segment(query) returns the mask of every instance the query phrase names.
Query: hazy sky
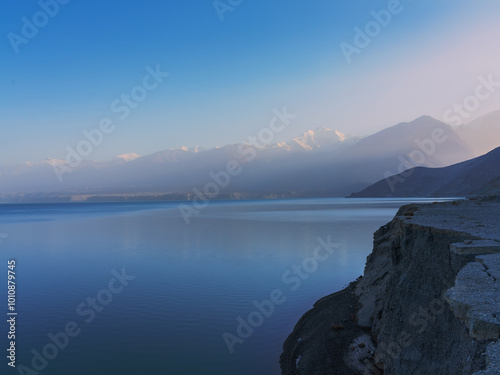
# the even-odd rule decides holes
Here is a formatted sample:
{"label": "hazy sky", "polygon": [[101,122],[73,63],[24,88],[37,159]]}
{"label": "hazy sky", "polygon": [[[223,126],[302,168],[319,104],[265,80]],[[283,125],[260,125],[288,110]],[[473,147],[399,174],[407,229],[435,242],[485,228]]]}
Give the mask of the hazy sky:
{"label": "hazy sky", "polygon": [[[324,126],[359,135],[368,135],[391,125],[427,114],[442,120],[445,111],[474,93],[480,76],[500,78],[500,2],[496,0],[414,0],[396,1],[353,0],[347,1],[327,0],[220,0],[216,11],[213,0],[86,1],[62,0],[55,6],[54,0],[28,1],[5,0],[0,4],[1,108],[0,164],[39,160],[49,157],[64,159],[66,146],[74,147],[83,138],[82,131],[96,129],[103,118],[111,118],[115,127],[93,151],[89,159],[103,159],[125,153],[146,154],[173,147],[201,145],[209,147],[243,141],[268,125],[275,108],[285,108],[298,117],[275,139],[288,140],[309,129]],[[473,117],[500,108],[499,89],[491,98],[483,101]],[[367,46],[355,45],[356,26],[364,30],[367,26],[373,36]],[[125,113],[122,95],[130,95],[135,88],[136,97],[144,100]],[[394,11],[389,20],[381,14],[383,25],[377,31],[372,12],[389,9]],[[148,67],[170,73],[167,78],[145,79]],[[348,63],[340,46],[343,42],[358,48]]]}

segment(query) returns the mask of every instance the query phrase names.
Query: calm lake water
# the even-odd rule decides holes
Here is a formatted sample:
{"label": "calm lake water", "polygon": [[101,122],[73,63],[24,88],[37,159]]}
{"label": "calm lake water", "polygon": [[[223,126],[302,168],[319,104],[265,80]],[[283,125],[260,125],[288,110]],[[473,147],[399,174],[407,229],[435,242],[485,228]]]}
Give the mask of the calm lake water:
{"label": "calm lake water", "polygon": [[[240,202],[213,202],[187,225],[180,214],[178,203],[125,203],[0,205],[0,280],[3,311],[7,311],[7,260],[16,259],[17,312],[16,365],[42,369],[39,373],[52,375],[149,374],[197,375],[202,374],[232,375],[279,374],[279,357],[283,343],[297,321],[318,299],[341,289],[362,274],[366,258],[372,249],[373,232],[392,219],[400,206],[409,202],[431,202],[427,200],[363,199],[306,199],[292,200]],[[2,352],[6,352],[8,326],[3,315]],[[7,359],[2,355],[2,373],[19,373],[7,367]],[[49,333],[59,338],[59,348],[54,345]],[[73,337],[58,334],[68,328]],[[317,247],[326,242],[337,245]]]}

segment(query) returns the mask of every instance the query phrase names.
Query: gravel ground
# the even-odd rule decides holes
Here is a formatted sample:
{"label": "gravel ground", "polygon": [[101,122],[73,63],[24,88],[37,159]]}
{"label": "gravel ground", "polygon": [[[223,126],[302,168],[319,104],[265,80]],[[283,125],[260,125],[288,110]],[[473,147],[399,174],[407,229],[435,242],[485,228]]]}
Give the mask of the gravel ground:
{"label": "gravel ground", "polygon": [[413,211],[413,215],[407,215],[405,220],[412,223],[420,225],[469,233],[474,236],[486,239],[491,239],[500,241],[500,198],[481,198],[483,199],[465,200],[440,203],[411,205],[407,207],[417,207],[415,211],[408,209],[409,213]]}

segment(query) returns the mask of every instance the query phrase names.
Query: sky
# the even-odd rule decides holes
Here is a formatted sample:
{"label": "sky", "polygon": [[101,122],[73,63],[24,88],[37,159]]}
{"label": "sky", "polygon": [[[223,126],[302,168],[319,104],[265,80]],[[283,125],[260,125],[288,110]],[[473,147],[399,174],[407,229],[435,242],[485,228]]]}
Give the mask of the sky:
{"label": "sky", "polygon": [[[0,4],[0,102],[1,110],[0,165],[65,157],[68,147],[73,147],[104,122],[106,131],[86,159],[101,160],[127,153],[147,154],[184,145],[211,147],[243,142],[268,126],[277,109],[296,116],[284,130],[274,135],[277,141],[291,139],[308,130],[323,126],[356,135],[369,135],[400,122],[409,121],[425,114],[443,120],[445,112],[474,93],[482,77],[500,80],[500,2],[493,0],[473,2],[466,0],[399,0],[307,1],[286,0],[109,1],[43,0],[26,2],[6,0]],[[468,120],[500,108],[499,90],[481,104]]]}

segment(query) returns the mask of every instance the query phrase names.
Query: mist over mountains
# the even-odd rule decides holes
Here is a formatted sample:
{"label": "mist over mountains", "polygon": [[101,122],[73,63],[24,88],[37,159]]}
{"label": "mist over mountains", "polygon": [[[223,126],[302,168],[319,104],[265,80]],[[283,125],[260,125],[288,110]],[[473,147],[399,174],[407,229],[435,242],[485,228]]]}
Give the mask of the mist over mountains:
{"label": "mist over mountains", "polygon": [[382,180],[358,193],[351,194],[353,198],[374,197],[461,197],[471,195],[496,195],[500,193],[500,147],[483,156],[447,167],[441,168],[427,168],[421,167],[409,170],[403,173],[385,180]]}
{"label": "mist over mountains", "polygon": [[41,197],[74,196],[83,196],[119,194],[126,195],[180,193],[189,195],[196,191],[203,192],[204,185],[214,181],[214,176],[227,169],[228,163],[240,169],[227,183],[219,183],[220,192],[234,194],[249,194],[253,197],[286,196],[345,196],[364,189],[378,181],[416,167],[440,168],[468,160],[485,153],[489,147],[500,146],[499,129],[500,111],[482,117],[467,125],[455,129],[440,121],[428,116],[422,116],[408,123],[400,123],[367,137],[354,136],[324,127],[308,131],[290,141],[259,146],[241,143],[209,149],[199,147],[170,149],[143,156],[132,153],[123,155],[104,161],[83,161],[69,173],[65,173],[61,183],[54,170],[66,165],[65,161],[55,159],[0,167],[0,192],[3,201],[22,201],[24,196],[34,201]]}
{"label": "mist over mountains", "polygon": [[500,111],[497,111],[481,117],[465,125],[460,126],[456,130],[458,135],[468,142],[469,145],[476,155],[483,155],[500,146]]}

